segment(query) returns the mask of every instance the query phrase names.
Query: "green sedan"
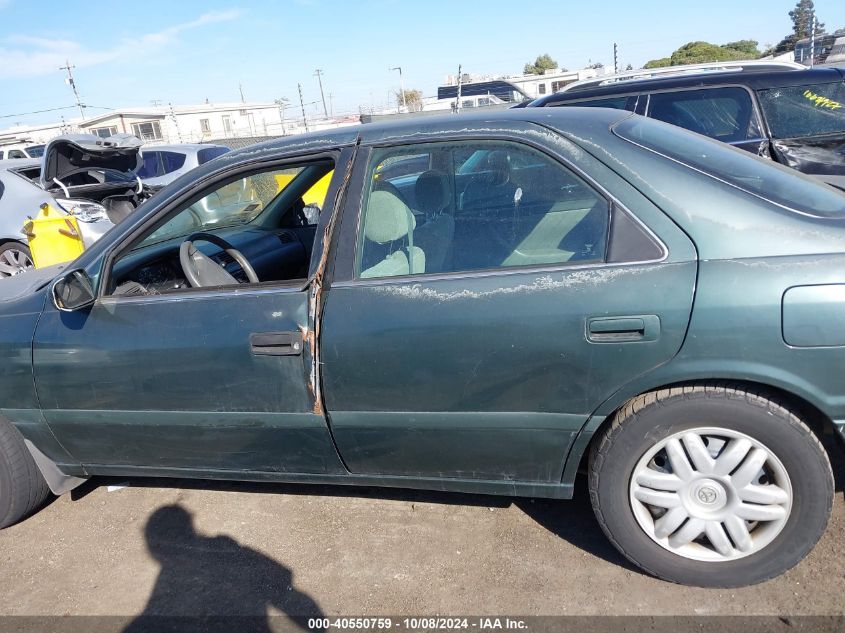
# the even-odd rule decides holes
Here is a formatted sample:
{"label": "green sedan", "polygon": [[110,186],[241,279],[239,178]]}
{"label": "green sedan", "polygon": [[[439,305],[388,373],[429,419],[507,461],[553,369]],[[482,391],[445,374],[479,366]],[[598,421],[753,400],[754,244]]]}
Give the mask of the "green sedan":
{"label": "green sedan", "polygon": [[[422,118],[282,139],[227,154],[174,181],[66,267],[38,270],[0,282],[0,527],[33,513],[49,493],[62,494],[92,476],[177,477],[387,486],[569,499],[583,470],[599,525],[624,555],[651,574],[679,583],[724,587],[761,582],[794,566],[809,552],[825,530],[835,491],[829,459],[819,437],[845,430],[845,194],[799,173],[682,129],[624,112],[591,108],[555,108]],[[324,177],[330,182],[323,205],[304,204],[303,195]]]}

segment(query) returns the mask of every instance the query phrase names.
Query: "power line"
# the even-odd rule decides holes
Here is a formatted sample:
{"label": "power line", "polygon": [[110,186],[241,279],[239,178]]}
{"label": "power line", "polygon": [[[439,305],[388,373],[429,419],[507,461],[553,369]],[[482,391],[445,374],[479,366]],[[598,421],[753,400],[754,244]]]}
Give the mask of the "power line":
{"label": "power line", "polygon": [[71,109],[73,109],[77,106],[71,105],[72,106],[67,106],[33,111],[21,113],[12,114],[0,115],[0,118],[10,118],[29,115]]}

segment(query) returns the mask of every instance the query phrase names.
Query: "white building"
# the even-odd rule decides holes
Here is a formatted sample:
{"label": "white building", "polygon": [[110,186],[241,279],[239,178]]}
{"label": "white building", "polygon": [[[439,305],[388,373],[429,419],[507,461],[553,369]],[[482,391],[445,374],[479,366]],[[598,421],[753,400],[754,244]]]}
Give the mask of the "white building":
{"label": "white building", "polygon": [[[122,108],[95,115],[89,115],[47,125],[16,126],[0,131],[0,145],[27,143],[44,143],[61,134],[74,133],[89,133],[105,137],[118,133],[131,133],[149,144],[198,142],[231,138],[278,136],[305,132],[302,116],[296,117],[294,108],[290,106],[283,109],[274,103],[239,103],[211,104],[207,103],[202,105]],[[324,129],[359,123],[357,117],[334,119],[308,119],[308,130]]]}

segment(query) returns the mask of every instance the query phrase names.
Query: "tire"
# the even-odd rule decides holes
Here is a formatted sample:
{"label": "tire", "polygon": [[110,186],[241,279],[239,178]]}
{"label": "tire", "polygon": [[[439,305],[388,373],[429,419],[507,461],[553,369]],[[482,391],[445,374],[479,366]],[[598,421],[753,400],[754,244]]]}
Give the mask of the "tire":
{"label": "tire", "polygon": [[34,268],[31,252],[28,246],[19,242],[11,241],[0,245],[0,279],[12,276],[26,269]]}
{"label": "tire", "polygon": [[0,529],[7,527],[28,516],[41,506],[51,492],[26,447],[20,433],[8,421],[0,419]]}
{"label": "tire", "polygon": [[746,389],[729,383],[704,383],[651,392],[634,398],[616,413],[607,429],[593,441],[589,466],[589,489],[592,506],[603,531],[624,556],[650,574],[671,582],[706,587],[735,587],[763,582],[785,572],[804,558],[825,531],[832,507],[834,481],[829,459],[817,437],[797,415],[765,390]]}

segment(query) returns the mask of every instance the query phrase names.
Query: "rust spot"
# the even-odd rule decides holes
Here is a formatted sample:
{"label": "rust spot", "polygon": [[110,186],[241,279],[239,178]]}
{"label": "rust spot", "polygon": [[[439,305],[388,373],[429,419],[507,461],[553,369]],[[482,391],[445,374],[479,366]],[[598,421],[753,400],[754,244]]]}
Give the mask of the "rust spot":
{"label": "rust spot", "polygon": [[336,221],[342,212],[341,206],[344,193],[352,174],[353,157],[348,162],[343,181],[336,194],[333,203],[332,216],[325,228],[323,238],[323,247],[319,262],[312,281],[312,296],[310,300],[309,310],[311,322],[314,324],[313,331],[302,327],[303,339],[307,343],[311,352],[312,366],[310,374],[309,386],[314,397],[313,413],[324,415],[321,387],[321,366],[318,341],[319,341],[322,316],[322,298],[323,282]]}

